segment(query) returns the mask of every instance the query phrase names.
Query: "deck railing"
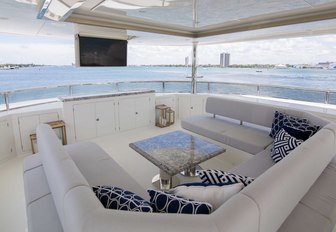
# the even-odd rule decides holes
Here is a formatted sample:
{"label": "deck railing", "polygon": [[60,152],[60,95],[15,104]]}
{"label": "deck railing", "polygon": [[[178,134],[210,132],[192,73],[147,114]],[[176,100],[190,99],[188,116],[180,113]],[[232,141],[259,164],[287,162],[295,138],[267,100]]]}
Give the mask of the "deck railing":
{"label": "deck railing", "polygon": [[[127,82],[92,83],[42,87],[4,91],[0,92],[0,111],[7,111],[11,109],[49,102],[56,102],[58,96],[64,96],[80,94],[91,94],[122,91],[141,89],[152,89],[159,93],[191,93],[191,81],[129,81]],[[197,81],[197,93],[203,93],[226,94],[251,95],[297,100],[320,103],[331,104],[336,104],[336,91],[316,89],[317,88],[306,88],[287,86],[268,85],[243,83],[221,82]]]}

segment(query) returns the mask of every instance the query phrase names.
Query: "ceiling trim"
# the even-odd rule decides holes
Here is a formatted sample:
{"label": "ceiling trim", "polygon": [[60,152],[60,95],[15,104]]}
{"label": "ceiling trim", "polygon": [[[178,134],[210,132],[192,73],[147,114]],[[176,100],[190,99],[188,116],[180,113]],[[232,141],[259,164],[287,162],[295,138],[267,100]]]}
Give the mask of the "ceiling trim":
{"label": "ceiling trim", "polygon": [[195,33],[186,27],[173,26],[169,26],[137,19],[135,20],[131,20],[128,18],[120,16],[115,16],[107,18],[105,17],[99,17],[91,15],[87,15],[80,13],[75,12],[69,16],[66,20],[68,22],[83,24],[94,26],[106,27],[111,28],[121,29],[134,30],[149,32],[163,34],[179,36],[186,37],[194,37]]}

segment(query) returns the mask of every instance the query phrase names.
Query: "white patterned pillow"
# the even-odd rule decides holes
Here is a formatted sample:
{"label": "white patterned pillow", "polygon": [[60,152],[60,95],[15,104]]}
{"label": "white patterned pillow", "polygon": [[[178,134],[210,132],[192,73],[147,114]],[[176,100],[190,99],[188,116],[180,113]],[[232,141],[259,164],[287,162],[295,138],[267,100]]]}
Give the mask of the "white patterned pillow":
{"label": "white patterned pillow", "polygon": [[246,186],[254,181],[254,178],[243,176],[236,174],[219,170],[210,169],[208,170],[198,170],[197,172],[203,183],[216,184],[225,185],[238,183],[242,183]]}
{"label": "white patterned pillow", "polygon": [[112,209],[129,211],[146,212],[153,212],[153,210],[150,204],[150,203],[134,193],[128,191],[121,188],[110,186],[97,186],[92,188],[98,198],[105,208]]}
{"label": "white patterned pillow", "polygon": [[272,153],[271,151],[271,156],[275,163],[279,162],[281,160],[285,157],[293,150],[303,142],[303,140],[297,139],[289,134],[283,129],[281,129],[276,135],[274,139]]}
{"label": "white patterned pillow", "polygon": [[206,202],[210,203],[213,207],[214,210],[221,206],[227,200],[244,188],[244,184],[240,183],[235,184],[221,186],[215,185],[199,186],[187,185],[181,185],[176,187],[169,191],[169,193],[185,198],[192,199],[197,201]]}
{"label": "white patterned pillow", "polygon": [[181,197],[160,191],[152,190],[148,190],[148,192],[150,196],[150,201],[155,211],[155,212],[164,213],[190,214],[210,214],[213,210],[213,209],[212,205],[206,202],[202,202],[196,201],[189,199],[185,199]]}

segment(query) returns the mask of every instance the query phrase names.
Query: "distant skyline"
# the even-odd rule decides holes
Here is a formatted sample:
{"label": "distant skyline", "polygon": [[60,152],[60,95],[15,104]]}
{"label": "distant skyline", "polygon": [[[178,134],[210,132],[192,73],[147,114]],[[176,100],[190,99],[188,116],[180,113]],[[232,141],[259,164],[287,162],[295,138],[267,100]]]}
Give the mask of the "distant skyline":
{"label": "distant skyline", "polygon": [[[198,46],[198,64],[210,64],[214,65],[219,64],[220,58],[220,53],[225,52],[230,53],[230,64],[314,64],[327,61],[336,62],[336,35],[326,35],[320,36],[278,39],[254,41]],[[75,56],[74,43],[73,39],[60,39],[49,37],[25,36],[0,34],[0,49],[1,53],[0,60],[0,64],[5,63],[29,63],[49,65],[70,65],[75,62]],[[191,57],[191,46],[160,46],[134,45],[130,42],[128,48],[128,65],[157,65],[161,64],[165,65],[172,64],[184,65],[186,55]]]}

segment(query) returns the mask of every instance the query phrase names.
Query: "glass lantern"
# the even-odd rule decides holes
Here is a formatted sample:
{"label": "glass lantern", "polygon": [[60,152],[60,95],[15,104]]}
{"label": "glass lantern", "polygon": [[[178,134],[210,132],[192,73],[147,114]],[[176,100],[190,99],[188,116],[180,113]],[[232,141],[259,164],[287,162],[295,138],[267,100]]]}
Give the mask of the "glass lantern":
{"label": "glass lantern", "polygon": [[[160,127],[164,127],[169,126],[169,115],[167,113],[170,108],[167,106],[163,104],[161,105],[157,105],[156,108],[156,126]],[[168,115],[168,119],[167,117]]]}
{"label": "glass lantern", "polygon": [[170,125],[174,124],[175,120],[175,111],[170,108],[169,107],[166,111],[166,117],[168,125]]}

